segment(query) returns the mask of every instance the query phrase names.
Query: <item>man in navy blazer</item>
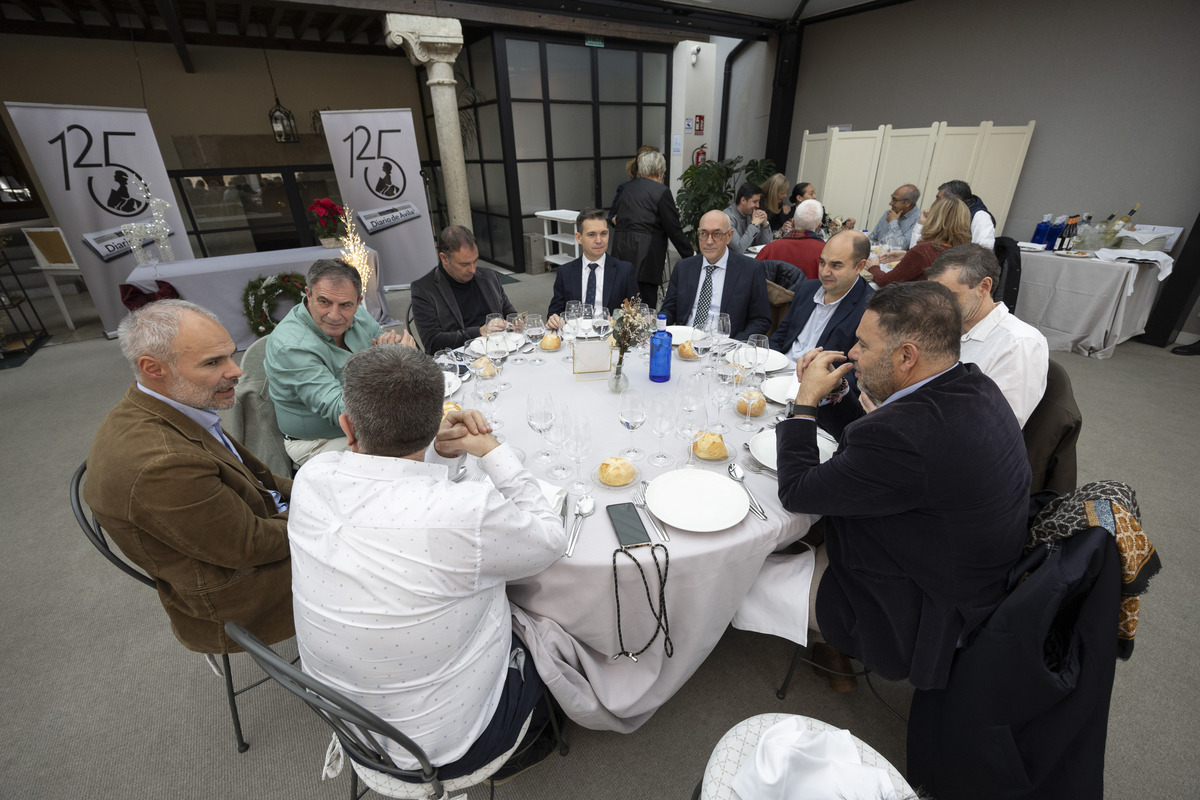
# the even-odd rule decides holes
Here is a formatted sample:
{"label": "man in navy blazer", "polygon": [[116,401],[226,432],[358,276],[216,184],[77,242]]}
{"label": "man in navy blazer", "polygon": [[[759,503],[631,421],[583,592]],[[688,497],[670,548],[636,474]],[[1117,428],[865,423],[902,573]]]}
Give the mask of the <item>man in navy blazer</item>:
{"label": "man in navy blazer", "polygon": [[[698,232],[700,255],[680,260],[672,271],[666,296],[661,311],[666,314],[668,325],[705,325],[709,316],[727,312],[730,317],[732,338],[746,342],[752,334],[766,334],[771,322],[765,275],[762,267],[754,259],[733,252],[728,248],[733,232],[728,216],[722,210],[713,210],[702,216]],[[695,319],[706,277],[711,272],[711,293],[707,313],[700,319]]]}
{"label": "man in navy blazer", "polygon": [[[802,380],[789,418],[776,426],[780,501],[787,510],[825,515],[826,537],[814,574],[810,621],[829,645],[852,655],[889,680],[907,679],[918,689],[945,688],[956,650],[965,644],[1006,595],[1008,572],[1020,557],[1026,539],[1030,471],[1017,422],[999,388],[974,365],[959,362],[961,319],[953,294],[933,281],[890,285],[871,296],[848,357],[831,351],[809,354],[798,367]],[[865,400],[818,405],[853,368]],[[830,461],[820,464],[817,443],[817,418],[840,442]]]}
{"label": "man in navy blazer", "polygon": [[797,361],[814,348],[847,352],[855,343],[855,333],[866,306],[866,301],[875,292],[858,274],[865,267],[870,251],[870,241],[861,232],[848,230],[834,235],[823,247],[818,263],[818,279],[801,281],[793,287],[794,296],[788,312],[770,339],[770,347]]}
{"label": "man in navy blazer", "polygon": [[589,208],[581,211],[577,217],[575,239],[582,247],[582,256],[560,266],[555,280],[553,297],[547,312],[547,328],[558,329],[563,325],[562,315],[568,301],[577,300],[614,311],[620,307],[625,299],[636,297],[639,293],[636,275],[632,264],[606,255],[609,233],[606,215],[601,209]]}

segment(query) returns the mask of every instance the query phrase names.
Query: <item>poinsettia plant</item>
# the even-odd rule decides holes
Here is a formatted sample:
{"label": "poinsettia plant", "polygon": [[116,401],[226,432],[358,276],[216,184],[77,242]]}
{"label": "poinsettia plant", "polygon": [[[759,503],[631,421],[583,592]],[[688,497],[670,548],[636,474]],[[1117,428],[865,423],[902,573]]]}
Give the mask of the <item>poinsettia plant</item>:
{"label": "poinsettia plant", "polygon": [[343,208],[328,198],[321,198],[314,201],[306,210],[314,213],[323,236],[337,237],[343,216]]}

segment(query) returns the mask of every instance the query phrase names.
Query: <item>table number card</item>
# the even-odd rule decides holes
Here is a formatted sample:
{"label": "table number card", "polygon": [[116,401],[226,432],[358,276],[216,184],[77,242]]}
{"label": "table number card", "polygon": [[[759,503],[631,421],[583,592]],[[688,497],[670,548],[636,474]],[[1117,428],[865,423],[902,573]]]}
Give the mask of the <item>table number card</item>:
{"label": "table number card", "polygon": [[585,374],[594,376],[587,379],[595,379],[599,377],[598,373],[609,373],[612,368],[612,348],[606,340],[598,341],[575,341],[573,345],[572,360],[573,373],[577,375]]}

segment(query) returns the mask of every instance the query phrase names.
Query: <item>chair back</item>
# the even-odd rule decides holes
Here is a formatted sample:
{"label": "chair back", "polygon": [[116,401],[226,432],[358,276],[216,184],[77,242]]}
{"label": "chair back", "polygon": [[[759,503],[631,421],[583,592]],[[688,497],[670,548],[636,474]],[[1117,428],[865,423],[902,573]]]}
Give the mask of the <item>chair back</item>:
{"label": "chair back", "polygon": [[1045,393],[1027,421],[1022,432],[1032,473],[1031,494],[1048,489],[1063,494],[1077,488],[1077,463],[1076,448],[1082,424],[1081,413],[1075,400],[1069,375],[1061,365],[1050,359]]}
{"label": "chair back", "polygon": [[71,270],[78,271],[79,268],[59,228],[24,228],[23,232],[28,242],[40,269]]}
{"label": "chair back", "polygon": [[229,433],[266,465],[277,475],[289,476],[293,474],[293,463],[284,446],[284,438],[279,429],[274,405],[269,392],[267,376],[264,365],[266,346],[269,337],[262,337],[251,344],[242,356],[241,367],[243,374],[235,389],[235,405],[227,417]]}
{"label": "chair back", "polygon": [[1000,265],[1001,271],[1000,278],[993,290],[993,299],[1004,303],[1015,314],[1020,286],[1021,266],[1021,252],[1014,238],[1001,236],[995,239],[994,252]]}
{"label": "chair back", "polygon": [[81,487],[87,467],[86,460],[76,470],[70,482],[69,495],[73,512],[86,537],[102,555],[123,572],[151,588],[157,587],[155,581],[119,557],[111,548],[97,520],[84,509],[81,498]]}
{"label": "chair back", "polygon": [[424,352],[425,349],[422,344],[420,336],[414,324],[414,313],[411,301],[406,311],[406,316],[405,327],[415,341],[418,349]]}
{"label": "chair back", "polygon": [[[334,730],[343,748],[353,761],[372,770],[390,775],[421,781],[430,786],[434,797],[442,797],[443,790],[435,768],[419,746],[393,726],[314,677],[305,674],[291,665],[240,624],[230,621],[225,624],[225,632],[273,679],[290,692],[300,698]],[[421,770],[405,770],[397,767],[380,743],[380,738],[393,741],[409,752],[421,765]]]}

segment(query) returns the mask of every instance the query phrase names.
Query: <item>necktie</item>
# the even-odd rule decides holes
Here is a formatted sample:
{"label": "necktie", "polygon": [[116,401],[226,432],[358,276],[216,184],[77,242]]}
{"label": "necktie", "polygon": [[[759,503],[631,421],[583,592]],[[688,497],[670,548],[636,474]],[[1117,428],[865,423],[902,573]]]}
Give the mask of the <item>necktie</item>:
{"label": "necktie", "polygon": [[705,265],[707,271],[699,293],[696,309],[692,323],[696,327],[703,327],[707,325],[712,296],[712,275],[716,268],[716,265]]}
{"label": "necktie", "polygon": [[595,306],[596,282],[596,271],[599,265],[595,263],[588,263],[589,273],[584,302],[587,305]]}

